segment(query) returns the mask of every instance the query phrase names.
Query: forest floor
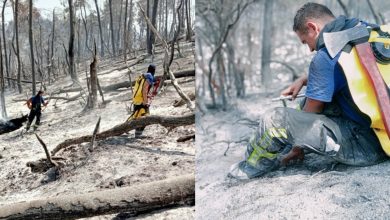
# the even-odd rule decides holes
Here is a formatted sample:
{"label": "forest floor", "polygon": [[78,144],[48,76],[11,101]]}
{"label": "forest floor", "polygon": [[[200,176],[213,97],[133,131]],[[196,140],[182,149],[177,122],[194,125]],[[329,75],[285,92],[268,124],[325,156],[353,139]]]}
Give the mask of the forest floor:
{"label": "forest floor", "polygon": [[[330,160],[314,154],[308,154],[302,163],[282,168],[259,178],[241,181],[227,177],[231,165],[244,159],[244,155],[248,141],[258,124],[261,114],[274,107],[283,105],[279,102],[271,102],[271,98],[280,96],[275,92],[272,97],[261,94],[248,95],[243,99],[235,101],[227,111],[223,112],[210,110],[203,115],[197,111],[196,124],[197,135],[196,144],[197,148],[196,165],[196,219],[203,219],[342,219],[387,219],[390,214],[390,189],[387,184],[390,177],[390,161],[367,167],[356,167],[341,165],[336,165]],[[289,103],[289,107],[296,107],[298,103]]]}
{"label": "forest floor", "polygon": [[[178,127],[170,131],[159,125],[149,125],[144,132],[145,138],[139,139],[134,139],[134,130],[127,134],[98,141],[93,152],[88,157],[79,145],[73,145],[55,155],[63,157],[71,164],[60,171],[60,179],[47,183],[43,183],[44,174],[32,173],[25,163],[36,160],[46,157],[42,147],[32,131],[22,135],[22,128],[6,134],[0,135],[0,205],[61,195],[78,194],[111,188],[135,185],[182,175],[194,173],[195,143],[193,139],[185,142],[175,142],[178,138],[195,132],[195,125]],[[77,101],[51,100],[47,108],[42,112],[41,125],[36,132],[43,140],[50,151],[58,144],[67,139],[92,134],[99,116],[101,117],[100,131],[104,131],[124,122],[130,116],[125,107],[130,105],[131,93],[130,87],[104,93],[104,98],[108,103],[90,111],[83,112],[84,103],[80,97]],[[170,83],[163,92],[154,98],[150,111],[151,115],[168,116],[180,116],[191,112],[185,105],[179,107],[173,107],[173,101],[181,99],[174,88]],[[105,61],[106,65],[98,70],[99,83],[104,86],[129,80],[126,67],[121,71],[111,70],[125,64]],[[187,206],[139,216],[138,219],[178,219],[194,219],[194,206]],[[181,42],[181,53],[183,57],[175,57],[174,62],[171,67],[173,72],[189,69],[194,69],[194,42]],[[15,102],[14,99],[26,99],[25,95],[17,95],[13,92],[6,95],[6,102],[9,118],[19,117],[21,113],[28,114],[29,110],[23,102]],[[58,90],[71,83],[70,77],[64,77],[48,87],[46,95]],[[188,78],[177,80],[185,93],[195,92],[195,80]],[[146,71],[152,58],[148,58],[143,62],[132,67],[133,72],[132,79]],[[162,63],[163,55],[160,49],[153,62],[157,65],[156,75],[161,75],[163,71]],[[117,215],[105,215],[86,219],[111,219]],[[84,72],[79,74],[81,85],[86,85]],[[68,93],[69,97],[76,95],[80,92]],[[56,96],[65,96],[64,93]],[[101,100],[99,95],[99,104]]]}

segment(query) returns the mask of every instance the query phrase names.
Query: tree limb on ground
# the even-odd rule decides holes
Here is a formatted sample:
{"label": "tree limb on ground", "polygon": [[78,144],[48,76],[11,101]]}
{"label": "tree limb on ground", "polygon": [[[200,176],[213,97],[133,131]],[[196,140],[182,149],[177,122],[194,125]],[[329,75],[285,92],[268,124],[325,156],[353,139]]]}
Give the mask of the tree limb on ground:
{"label": "tree limb on ground", "polygon": [[48,162],[53,166],[59,166],[52,160],[46,145],[40,137],[35,133],[35,135],[38,140],[44,149],[47,159]]}
{"label": "tree limb on ground", "polygon": [[[132,130],[140,127],[144,127],[153,124],[159,124],[165,127],[174,128],[180,126],[190,125],[195,123],[195,117],[194,113],[188,115],[182,116],[172,116],[168,117],[160,116],[154,116],[156,115],[142,117],[138,119],[125,122],[114,127],[108,130],[98,133],[95,140],[102,140],[114,136],[118,136],[124,133],[128,132]],[[79,137],[66,140],[56,146],[51,152],[52,155],[55,155],[57,152],[66,147],[72,145],[90,141],[92,137],[90,134],[85,136]]]}
{"label": "tree limb on ground", "polygon": [[62,195],[55,197],[22,202],[4,205],[0,208],[0,219],[72,219],[125,212],[131,213],[135,216],[153,211],[186,205],[193,205],[195,201],[195,180],[194,175],[186,175],[179,177],[142,184],[134,186],[113,189],[82,194],[68,195]]}

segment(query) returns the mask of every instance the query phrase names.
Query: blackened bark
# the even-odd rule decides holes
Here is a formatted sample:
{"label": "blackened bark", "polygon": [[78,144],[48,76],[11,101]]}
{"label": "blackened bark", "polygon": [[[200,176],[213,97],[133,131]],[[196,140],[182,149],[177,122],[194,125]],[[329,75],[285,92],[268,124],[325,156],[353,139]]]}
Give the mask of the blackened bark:
{"label": "blackened bark", "polygon": [[15,0],[15,4],[14,19],[15,27],[16,47],[17,65],[17,70],[18,72],[17,77],[17,81],[18,89],[19,93],[22,93],[21,78],[21,68],[20,53],[19,48],[18,25],[18,7],[19,1],[17,0]]}
{"label": "blackened bark", "polygon": [[34,96],[36,93],[35,68],[33,43],[32,23],[32,12],[33,4],[32,0],[29,0],[29,39],[30,47],[31,65],[32,83],[32,92]]}
{"label": "blackened bark", "polygon": [[[7,51],[6,43],[5,32],[5,21],[4,12],[7,0],[4,0],[3,4],[2,13],[2,31],[4,46],[4,58],[5,66],[5,70],[7,77],[10,77],[9,72],[8,64]],[[11,86],[10,81],[9,79],[8,81],[8,87],[10,87]]]}
{"label": "blackened bark", "polygon": [[115,45],[116,45],[114,33],[113,24],[112,6],[112,0],[109,0],[109,6],[110,22],[110,27],[111,39],[111,43],[114,57],[115,55],[116,57],[116,50]]}
{"label": "blackened bark", "polygon": [[97,2],[97,0],[94,1],[95,3],[97,14],[99,27],[100,39],[101,43],[100,48],[100,56],[103,57],[104,57],[104,44],[103,35],[101,21],[100,14]]}

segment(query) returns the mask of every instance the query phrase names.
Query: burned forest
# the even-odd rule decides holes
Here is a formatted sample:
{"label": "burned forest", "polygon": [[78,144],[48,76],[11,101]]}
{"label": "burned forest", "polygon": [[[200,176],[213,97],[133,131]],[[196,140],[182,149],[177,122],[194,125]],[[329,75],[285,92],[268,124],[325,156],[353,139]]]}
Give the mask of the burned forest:
{"label": "burned forest", "polygon": [[[0,219],[130,219],[194,219],[195,209],[195,41],[194,28],[195,0],[69,0],[65,1],[21,0],[3,0],[0,42],[0,152]],[[135,101],[141,96],[141,104]]]}

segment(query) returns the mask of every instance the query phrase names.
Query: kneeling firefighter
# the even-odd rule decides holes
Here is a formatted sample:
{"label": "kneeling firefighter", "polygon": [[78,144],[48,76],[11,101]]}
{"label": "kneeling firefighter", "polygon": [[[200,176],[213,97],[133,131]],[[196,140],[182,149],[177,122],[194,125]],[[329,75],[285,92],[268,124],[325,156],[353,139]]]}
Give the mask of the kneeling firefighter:
{"label": "kneeling firefighter", "polygon": [[[140,75],[136,80],[135,84],[133,88],[133,112],[127,120],[128,121],[139,118],[139,117],[149,115],[149,109],[151,102],[152,98],[156,95],[159,82],[154,78],[156,67],[153,63],[148,66],[147,72]],[[135,138],[141,137],[145,127],[135,129]],[[152,95],[149,95],[150,90],[154,85],[154,89]]]}
{"label": "kneeling firefighter", "polygon": [[329,157],[337,162],[351,165],[364,166],[376,164],[386,159],[390,154],[390,89],[390,26],[379,26],[343,16],[335,17],[331,11],[325,6],[317,3],[307,3],[296,12],[293,29],[303,44],[307,44],[311,52],[317,51],[310,64],[308,75],[302,76],[281,94],[296,97],[302,87],[306,85],[305,101],[301,111],[289,108],[275,108],[263,115],[259,128],[247,146],[245,160],[232,166],[229,175],[239,179],[246,179],[260,176],[283,165],[286,165],[295,160],[303,160],[305,152],[312,152]]}

